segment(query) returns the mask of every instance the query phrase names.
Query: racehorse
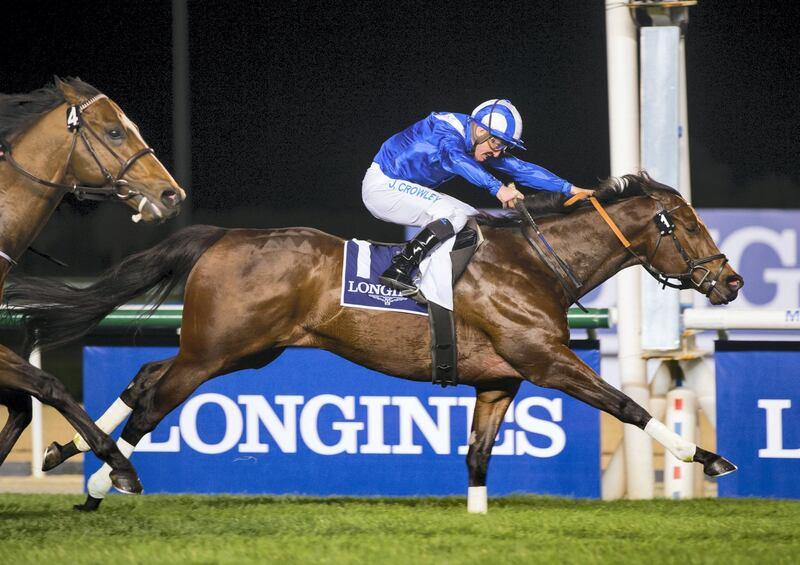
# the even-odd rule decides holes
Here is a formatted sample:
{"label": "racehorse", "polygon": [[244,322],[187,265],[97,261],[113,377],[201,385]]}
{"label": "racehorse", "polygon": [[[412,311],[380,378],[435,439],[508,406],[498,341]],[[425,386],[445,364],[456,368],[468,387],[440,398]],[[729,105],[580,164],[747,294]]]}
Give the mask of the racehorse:
{"label": "racehorse", "polygon": [[[185,193],[142,139],[137,127],[116,104],[92,86],[77,79],[60,80],[56,77],[53,84],[27,94],[0,95],[0,290],[10,271],[40,231],[67,192],[82,198],[119,200],[135,210],[134,221],[162,221],[177,214]],[[111,466],[115,487],[124,492],[141,492],[141,485],[134,468],[113,442],[93,422],[57,379],[33,366],[4,346],[0,346],[0,403],[8,407],[9,417],[0,434],[0,466],[31,419],[31,395],[59,410],[98,456]]]}
{"label": "racehorse", "polygon": [[[341,307],[339,284],[343,260],[343,240],[310,228],[251,230],[196,226],[185,229],[150,249],[128,257],[85,290],[42,280],[20,280],[9,294],[43,344],[55,344],[86,333],[115,307],[148,290],[157,302],[186,277],[179,353],[173,358],[145,364],[102,421],[109,432],[130,414],[121,438],[134,445],[204,381],[236,370],[265,366],[289,347],[315,347],[328,350],[366,367],[415,382],[431,379],[429,324],[421,316]],[[529,248],[530,228],[520,223],[519,211],[506,218],[479,218],[484,239],[455,288],[455,313],[460,381],[475,388],[477,394],[468,452],[469,509],[485,511],[488,462],[498,429],[522,381],[557,389],[644,430],[682,460],[701,462],[707,475],[721,476],[737,469],[729,461],[680,438],[624,394],[601,379],[570,350],[567,311],[572,300],[551,269]],[[744,282],[717,247],[694,209],[675,191],[642,174],[609,179],[596,193],[598,212],[585,201],[565,207],[565,196],[549,192],[529,196],[524,205],[540,219],[539,228],[583,283],[581,296],[627,266],[641,264],[666,284],[695,288],[716,305],[733,301]],[[80,509],[96,509],[108,488],[107,475],[99,471],[89,480],[89,499]],[[55,442],[48,450],[48,465],[58,464],[79,450],[73,443],[62,446]]]}

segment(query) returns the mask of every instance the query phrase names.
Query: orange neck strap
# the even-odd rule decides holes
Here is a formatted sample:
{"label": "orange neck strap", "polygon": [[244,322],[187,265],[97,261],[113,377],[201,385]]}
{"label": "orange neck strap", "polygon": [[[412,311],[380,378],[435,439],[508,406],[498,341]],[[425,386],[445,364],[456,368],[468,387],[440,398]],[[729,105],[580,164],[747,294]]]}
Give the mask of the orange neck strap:
{"label": "orange neck strap", "polygon": [[571,206],[577,202],[588,198],[598,213],[607,224],[626,249],[632,245],[627,239],[613,220],[608,214],[596,198],[589,192],[581,192],[564,201],[564,206]]}

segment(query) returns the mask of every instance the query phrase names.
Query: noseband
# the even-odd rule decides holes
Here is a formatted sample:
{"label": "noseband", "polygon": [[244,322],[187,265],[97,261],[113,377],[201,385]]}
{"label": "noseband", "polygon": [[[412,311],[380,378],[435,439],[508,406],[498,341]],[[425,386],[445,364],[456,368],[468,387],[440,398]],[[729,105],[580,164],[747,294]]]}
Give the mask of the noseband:
{"label": "noseband", "polygon": [[[0,140],[0,160],[5,159],[14,170],[31,180],[47,187],[65,190],[73,194],[80,199],[103,200],[112,197],[126,200],[141,193],[129,189],[129,183],[123,178],[136,161],[148,154],[154,154],[154,149],[146,147],[133,154],[129,159],[125,160],[87,123],[82,119],[82,113],[95,102],[107,97],[101,93],[81,103],[67,107],[66,128],[73,133],[71,146],[62,170],[66,172],[69,168],[79,137],[96,163],[106,180],[106,185],[99,187],[82,186],[76,183],[72,185],[45,180],[38,177],[25,169],[12,157],[10,145]],[[120,163],[120,167],[116,175],[112,174],[101,162],[87,132],[98,142]]]}

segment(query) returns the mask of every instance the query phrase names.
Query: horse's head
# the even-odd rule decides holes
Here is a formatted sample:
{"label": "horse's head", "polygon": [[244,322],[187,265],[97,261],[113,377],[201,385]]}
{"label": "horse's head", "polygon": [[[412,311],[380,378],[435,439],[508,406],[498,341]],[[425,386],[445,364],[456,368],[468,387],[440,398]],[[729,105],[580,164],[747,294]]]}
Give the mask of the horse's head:
{"label": "horse's head", "polygon": [[132,217],[134,221],[161,221],[175,216],[186,194],[144,141],[137,126],[124,114],[120,107],[104,95],[100,94],[86,98],[70,83],[56,79],[56,84],[67,104],[67,125],[74,133],[72,150],[64,182],[77,187],[75,191],[78,195],[98,195],[119,198],[138,212]]}
{"label": "horse's head", "polygon": [[727,304],[735,299],[744,283],[742,277],[733,270],[725,256],[717,246],[694,208],[682,198],[678,192],[655,181],[645,174],[637,176],[626,175],[627,182],[638,182],[652,205],[652,222],[642,231],[647,253],[639,258],[644,260],[644,266],[662,283],[673,288],[694,289],[707,296],[712,304]]}

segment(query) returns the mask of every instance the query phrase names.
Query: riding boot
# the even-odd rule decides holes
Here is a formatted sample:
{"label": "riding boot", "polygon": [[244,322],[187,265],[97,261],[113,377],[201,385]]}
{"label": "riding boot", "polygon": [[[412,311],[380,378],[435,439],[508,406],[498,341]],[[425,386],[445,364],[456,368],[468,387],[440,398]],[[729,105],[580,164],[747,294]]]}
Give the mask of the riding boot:
{"label": "riding boot", "polygon": [[411,276],[413,271],[418,268],[422,260],[440,244],[454,235],[455,231],[449,220],[445,219],[440,219],[428,224],[412,239],[406,244],[402,251],[393,257],[390,265],[379,278],[380,282],[406,295],[413,295],[418,291]]}

